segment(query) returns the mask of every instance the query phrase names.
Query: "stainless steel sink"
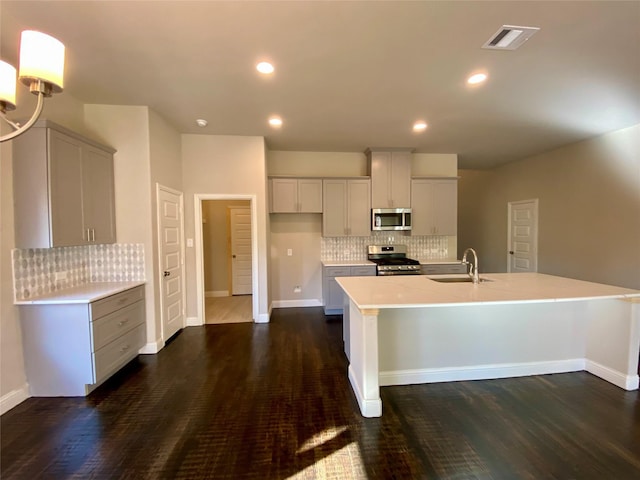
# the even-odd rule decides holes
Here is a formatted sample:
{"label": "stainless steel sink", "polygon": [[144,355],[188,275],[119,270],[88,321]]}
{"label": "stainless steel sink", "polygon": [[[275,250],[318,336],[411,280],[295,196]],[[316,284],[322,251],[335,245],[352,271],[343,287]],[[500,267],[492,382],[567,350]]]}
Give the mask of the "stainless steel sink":
{"label": "stainless steel sink", "polygon": [[[434,276],[429,276],[428,278],[437,282],[442,283],[473,283],[473,279],[470,277],[460,277],[444,276],[440,277]],[[479,281],[480,283],[487,282],[491,282],[492,280],[485,278],[480,277]]]}

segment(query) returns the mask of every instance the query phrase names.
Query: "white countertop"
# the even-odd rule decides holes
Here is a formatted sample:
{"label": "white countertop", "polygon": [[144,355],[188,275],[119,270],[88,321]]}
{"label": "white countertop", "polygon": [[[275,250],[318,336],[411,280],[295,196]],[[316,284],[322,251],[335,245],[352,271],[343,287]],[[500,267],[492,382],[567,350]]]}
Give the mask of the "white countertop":
{"label": "white countertop", "polygon": [[375,263],[367,260],[349,260],[329,261],[325,260],[321,262],[323,266],[371,266],[371,265],[375,266]]}
{"label": "white countertop", "polygon": [[62,290],[45,295],[25,300],[15,301],[15,305],[41,305],[64,304],[87,304],[95,301],[147,283],[143,281],[136,281],[134,282],[102,282],[90,283],[77,287]]}
{"label": "white countertop", "polygon": [[363,277],[341,277],[336,279],[346,293],[360,309],[411,308],[435,306],[458,306],[472,304],[534,303],[560,301],[581,300],[600,298],[640,298],[640,291],[607,285],[536,273],[499,273],[495,274],[481,274],[481,278],[486,278],[493,281],[478,284],[468,283],[440,283],[430,279],[424,275],[410,275]]}

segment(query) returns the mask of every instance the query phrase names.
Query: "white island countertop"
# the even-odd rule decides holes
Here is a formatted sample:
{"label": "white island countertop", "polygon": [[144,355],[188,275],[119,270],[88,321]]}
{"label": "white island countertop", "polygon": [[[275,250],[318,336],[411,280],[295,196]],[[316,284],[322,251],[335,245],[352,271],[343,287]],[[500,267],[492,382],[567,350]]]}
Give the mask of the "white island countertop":
{"label": "white island countertop", "polygon": [[66,289],[29,299],[15,301],[14,305],[43,305],[66,304],[87,304],[141,285],[147,283],[143,281],[132,281],[130,282],[97,282],[85,284],[80,286]]}
{"label": "white island countertop", "polygon": [[640,298],[640,291],[619,287],[536,273],[494,273],[480,275],[488,281],[479,284],[467,283],[443,283],[437,282],[424,275],[361,277],[343,277],[337,278],[338,283],[359,309],[415,308],[429,306],[456,306],[468,304],[479,304],[535,303],[560,301],[581,300],[593,298]]}

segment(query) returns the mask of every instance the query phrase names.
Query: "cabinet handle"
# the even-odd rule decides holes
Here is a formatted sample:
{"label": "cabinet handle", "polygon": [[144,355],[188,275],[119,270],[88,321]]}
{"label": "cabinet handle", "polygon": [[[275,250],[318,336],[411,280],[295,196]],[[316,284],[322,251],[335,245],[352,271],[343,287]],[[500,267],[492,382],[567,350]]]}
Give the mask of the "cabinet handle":
{"label": "cabinet handle", "polygon": [[128,349],[129,351],[130,345],[126,345],[124,346],[120,349],[120,351],[121,353],[126,352]]}
{"label": "cabinet handle", "polygon": [[118,323],[119,328],[120,327],[128,323],[130,319],[128,318],[125,320],[123,320]]}
{"label": "cabinet handle", "polygon": [[90,242],[90,230],[88,227],[86,230],[86,241],[89,242]]}
{"label": "cabinet handle", "polygon": [[91,241],[95,243],[95,230],[93,227],[91,230],[92,234],[92,238]]}

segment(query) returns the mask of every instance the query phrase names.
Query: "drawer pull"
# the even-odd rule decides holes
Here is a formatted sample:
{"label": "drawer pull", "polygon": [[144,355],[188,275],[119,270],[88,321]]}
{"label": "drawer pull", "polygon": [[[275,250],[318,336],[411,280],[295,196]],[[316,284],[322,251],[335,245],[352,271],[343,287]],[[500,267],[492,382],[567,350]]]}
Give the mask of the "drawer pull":
{"label": "drawer pull", "polygon": [[120,352],[123,353],[127,351],[128,349],[129,351],[130,345],[126,345],[122,347],[121,346]]}
{"label": "drawer pull", "polygon": [[131,320],[128,318],[124,320],[123,320],[119,322],[118,321],[118,326],[120,327],[128,323]]}
{"label": "drawer pull", "polygon": [[118,302],[118,304],[121,304],[126,302],[128,300],[126,299],[128,298],[125,297],[121,298]]}

